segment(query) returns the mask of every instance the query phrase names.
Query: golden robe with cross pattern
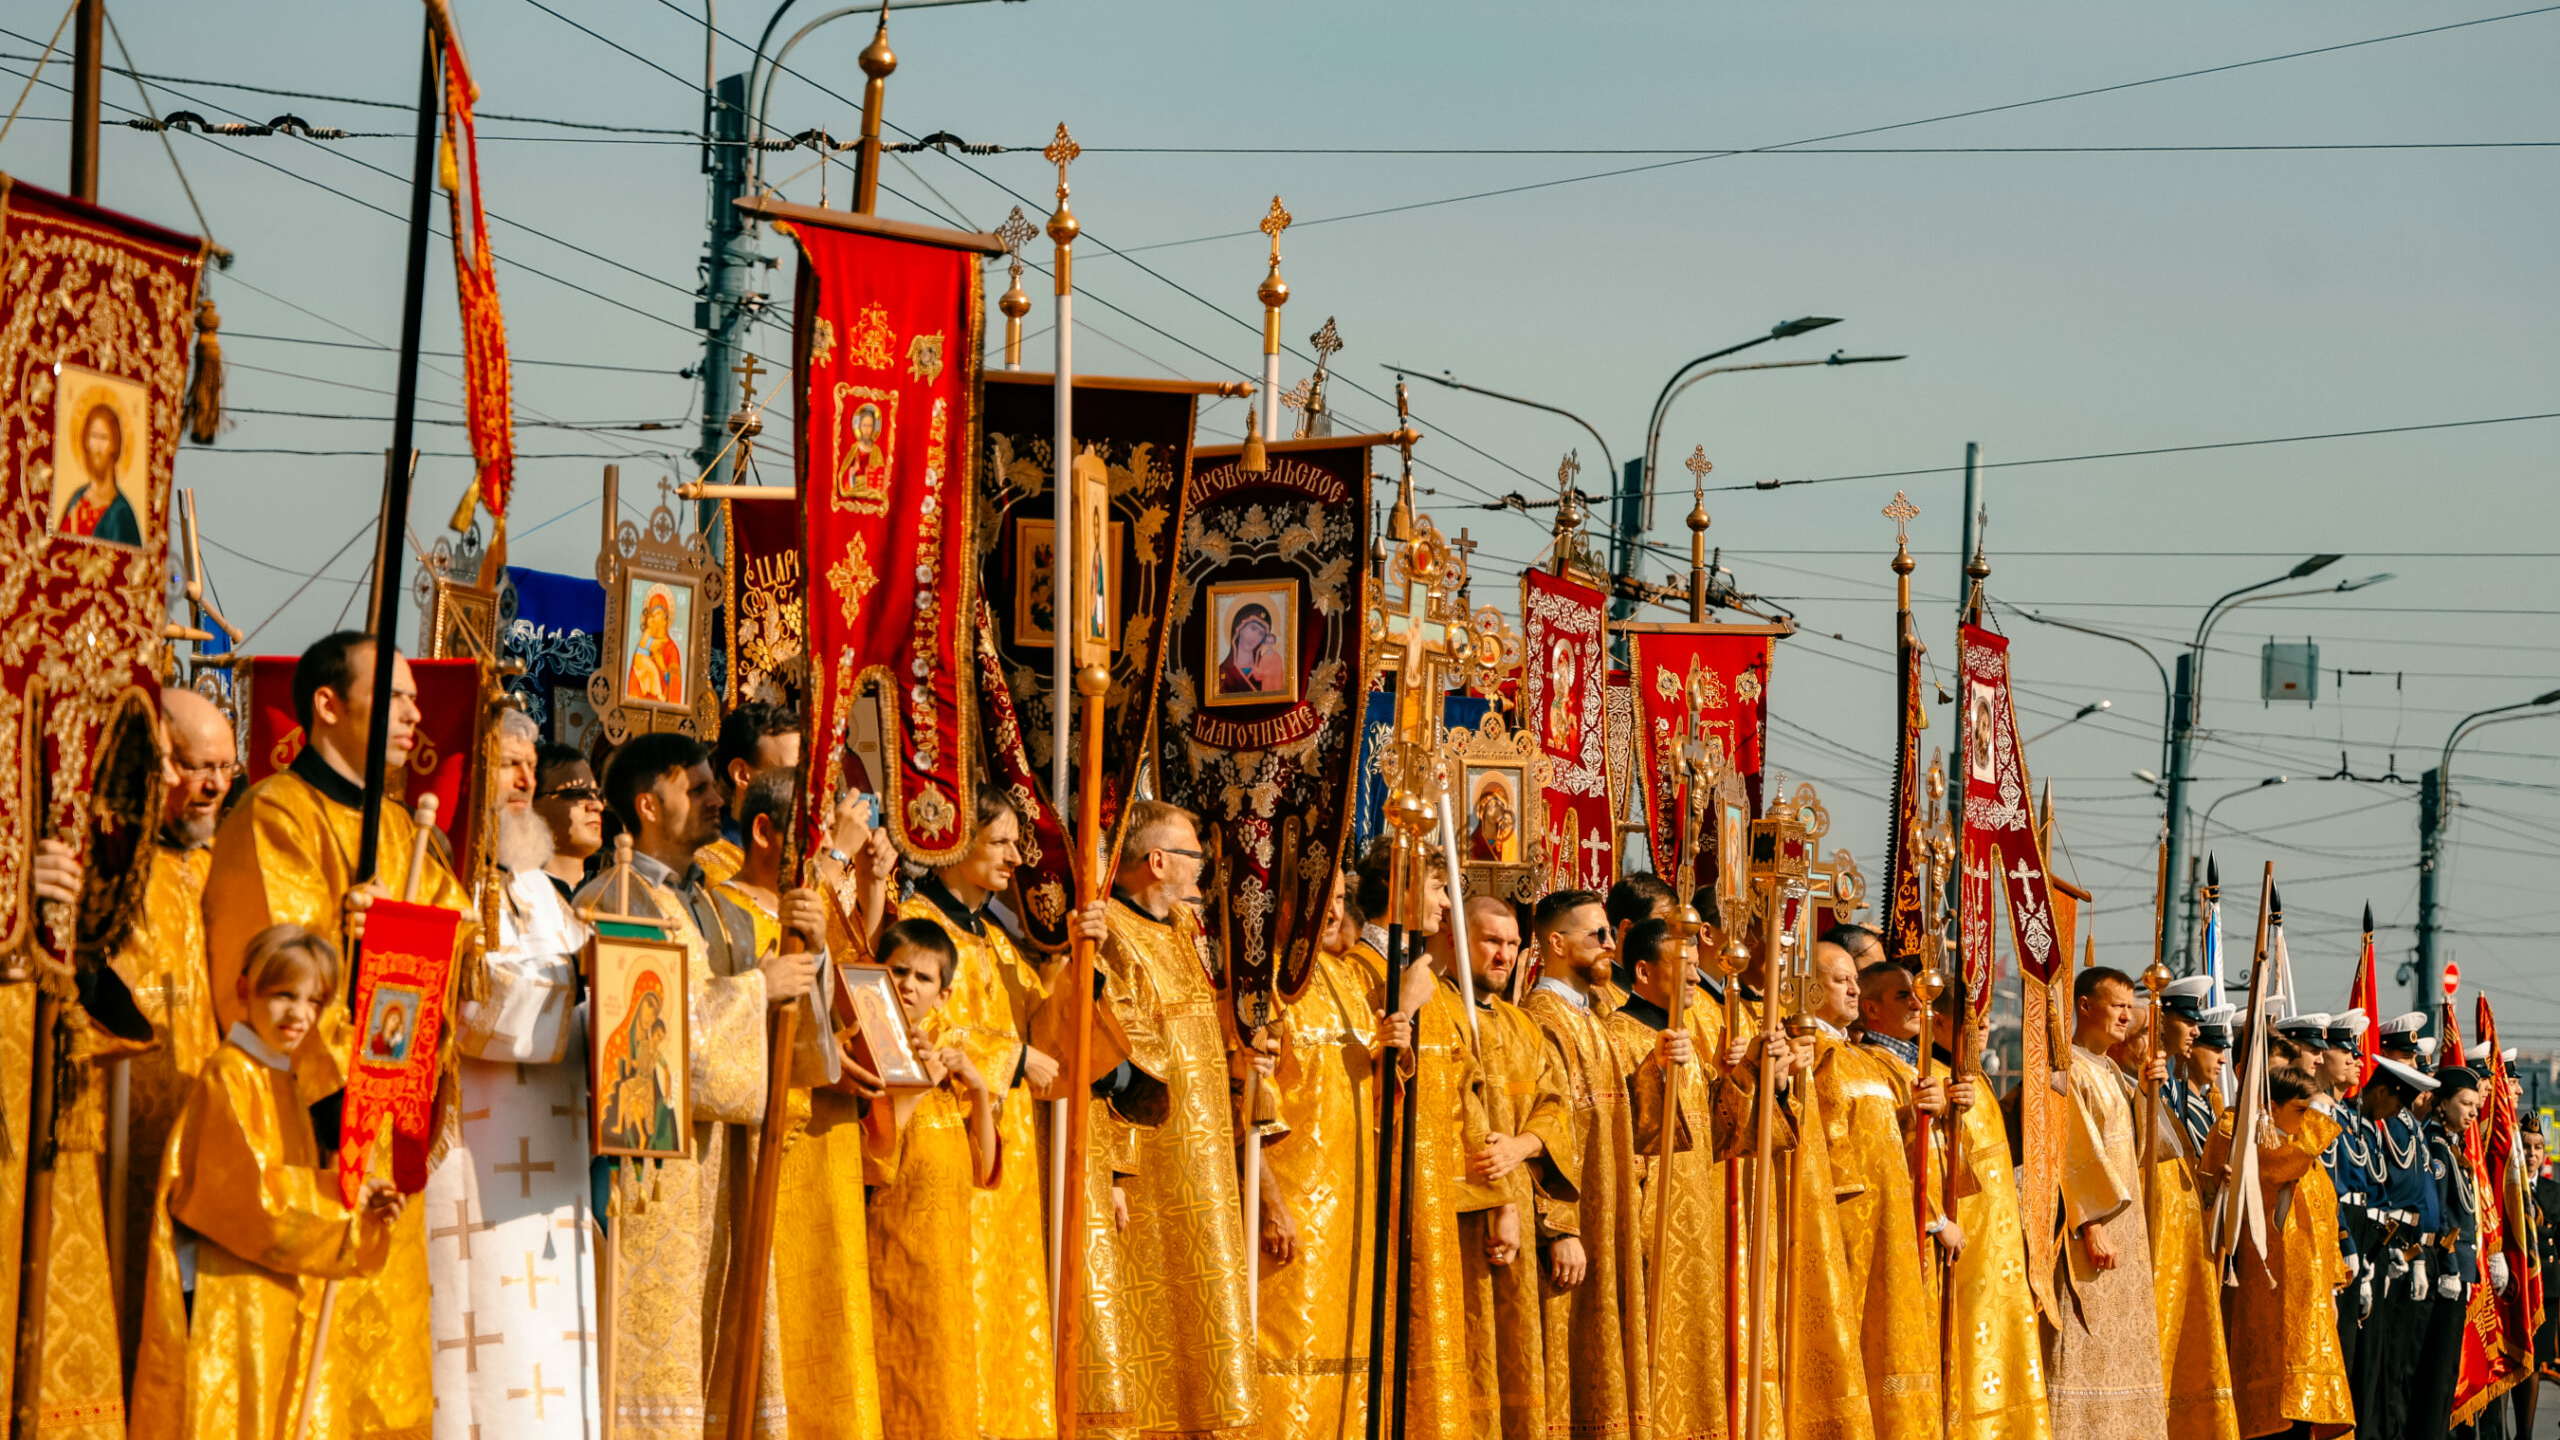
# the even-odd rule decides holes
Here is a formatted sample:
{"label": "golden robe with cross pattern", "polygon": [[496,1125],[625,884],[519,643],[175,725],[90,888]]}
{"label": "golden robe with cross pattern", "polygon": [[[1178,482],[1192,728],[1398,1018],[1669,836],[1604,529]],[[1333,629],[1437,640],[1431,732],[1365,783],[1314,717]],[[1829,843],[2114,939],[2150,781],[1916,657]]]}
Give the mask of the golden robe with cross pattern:
{"label": "golden robe with cross pattern", "polygon": [[[1536,1218],[1544,1302],[1548,1434],[1573,1440],[1651,1440],[1651,1356],[1647,1336],[1634,1131],[1623,1069],[1600,1015],[1543,980],[1522,1007],[1538,1022],[1551,1048],[1572,1122],[1580,1193],[1574,1201],[1543,1200]],[[1588,1266],[1577,1286],[1558,1287],[1552,1273],[1552,1247],[1566,1237],[1578,1238]]]}
{"label": "golden robe with cross pattern", "polygon": [[[864,1143],[860,1100],[837,1089],[797,1085],[790,1089],[771,1256],[772,1300],[767,1321],[778,1342],[789,1440],[881,1440],[880,1404],[874,1352],[863,1189]],[[727,879],[713,887],[751,917],[756,956],[779,953],[781,922],[756,891]],[[742,1157],[754,1153],[757,1136],[732,1136]],[[753,1167],[742,1162],[736,1167],[742,1198]]]}
{"label": "golden robe with cross pattern", "polygon": [[1534,1136],[1542,1143],[1542,1152],[1495,1182],[1518,1217],[1521,1244],[1512,1264],[1496,1266],[1485,1257],[1493,1210],[1461,1215],[1459,1232],[1467,1317],[1467,1349],[1471,1364],[1470,1401],[1476,1435],[1487,1440],[1546,1440],[1546,1371],[1535,1212],[1541,1199],[1570,1203],[1577,1198],[1578,1148],[1556,1055],[1532,1017],[1510,1002],[1478,991],[1478,1050],[1487,1135]]}
{"label": "golden robe with cross pattern", "polygon": [[[688,1155],[676,1160],[619,1160],[609,1230],[619,1269],[612,1309],[617,1357],[611,1405],[618,1435],[627,1440],[662,1437],[696,1440],[727,1399],[724,1377],[714,1367],[732,1245],[737,1172],[749,1169],[731,1143],[733,1128],[760,1122],[767,1083],[767,1007],[763,976],[744,961],[751,937],[734,937],[730,973],[720,973],[683,900],[671,889],[635,879],[631,908],[669,921],[668,939],[686,949],[689,1113],[681,1132]],[[758,1430],[773,1435],[782,1431],[781,1366],[769,1346],[761,1377]],[[579,893],[581,907],[619,900],[615,880],[601,876]],[[769,1302],[767,1332],[772,1333],[776,1309]]]}
{"label": "golden robe with cross pattern", "polygon": [[[1721,1082],[1723,1015],[1695,993],[1684,1005],[1682,1025],[1691,1035],[1699,1059],[1680,1069],[1676,1114],[1666,1118],[1661,1069],[1651,1062],[1668,1017],[1648,1000],[1630,995],[1604,1021],[1629,1093],[1639,1190],[1638,1229],[1649,1327],[1656,1219],[1662,1206],[1670,1206],[1663,1259],[1661,1325],[1649,1333],[1654,1378],[1649,1400],[1655,1440],[1720,1440],[1731,1433],[1725,1371],[1725,1353],[1732,1341],[1725,1320],[1723,1180],[1719,1141],[1750,1129],[1755,1116],[1718,1112],[1736,1094]],[[1667,1125],[1674,1139],[1667,1171],[1659,1148]]]}
{"label": "golden robe with cross pattern", "polygon": [[1027,1083],[1016,1084],[1032,1014],[1047,993],[1042,978],[993,918],[981,915],[975,934],[921,890],[898,905],[899,917],[931,920],[949,933],[959,957],[956,978],[939,1005],[951,1042],[963,1046],[990,1085],[1007,1087],[998,1128],[1006,1161],[997,1187],[970,1192],[971,1288],[978,1315],[977,1394],[980,1432],[989,1440],[1049,1440],[1058,1433],[1046,1254],[1046,1174],[1034,1111],[1040,1109]]}
{"label": "golden robe with cross pattern", "polygon": [[[222,821],[212,846],[204,908],[213,1007],[225,1031],[246,1013],[236,987],[250,939],[273,923],[297,923],[336,944],[343,958],[351,953],[342,926],[343,898],[353,886],[360,852],[360,790],[307,749],[294,766],[255,784]],[[352,1433],[360,1439],[424,1437],[431,1430],[434,1339],[429,1312],[425,1207],[412,1203],[394,1227],[390,1257],[380,1271],[342,1285],[329,1339],[332,1364],[342,1352],[353,1367]],[[340,1090],[352,1031],[343,983],[295,1057],[297,1086],[307,1103]],[[402,894],[419,834],[409,810],[387,801],[381,811],[377,878],[387,893]],[[423,868],[419,902],[461,912],[466,927],[474,923],[469,895],[431,848]]]}
{"label": "golden robe with cross pattern", "polygon": [[[2146,1219],[2140,1211],[2141,1186],[2131,1089],[2115,1062],[2075,1044],[2070,1051],[2061,1194],[2064,1226],[2056,1289],[2062,1311],[2048,1345],[2047,1383],[2056,1440],[2129,1440],[2160,1435],[2164,1428],[2156,1301]],[[2118,1260],[2111,1270],[2096,1269],[2081,1233],[2089,1223],[2099,1223]]]}
{"label": "golden robe with cross pattern", "polygon": [[1238,1436],[1258,1427],[1259,1387],[1251,1311],[1255,1251],[1243,1231],[1223,1005],[1204,962],[1196,921],[1184,907],[1162,921],[1120,898],[1108,906],[1109,937],[1099,955],[1144,1088],[1162,1091],[1133,1116],[1134,1172],[1127,1181],[1126,1303],[1135,1342],[1127,1366],[1136,1428],[1147,1435]]}
{"label": "golden robe with cross pattern", "polygon": [[1966,1238],[1963,1251],[1947,1268],[1952,1323],[1944,1338],[1947,1430],[1950,1440],[2047,1440],[2051,1432],[2037,1311],[2027,1276],[2024,1231],[2003,1116],[1984,1076],[1975,1075],[1976,1101],[1953,1117],[1954,1216]]}
{"label": "golden robe with cross pattern", "polygon": [[[302,1398],[326,1280],[341,1280],[339,1320],[344,1318],[346,1282],[382,1270],[393,1246],[393,1227],[350,1210],[341,1201],[335,1170],[323,1170],[309,1119],[283,1057],[262,1058],[235,1039],[207,1060],[172,1135],[159,1177],[132,1410],[133,1440],[286,1440]],[[330,1351],[310,1406],[312,1440],[351,1440],[366,1412],[360,1349],[338,1345],[334,1323]],[[178,1246],[193,1242],[193,1294],[184,1291]]]}
{"label": "golden robe with cross pattern", "polygon": [[1485,1127],[1473,1039],[1465,1006],[1452,982],[1437,982],[1416,1018],[1410,1074],[1412,1135],[1400,1148],[1399,1165],[1411,1163],[1411,1179],[1404,1192],[1403,1224],[1410,1236],[1408,1307],[1401,1319],[1408,1370],[1407,1440],[1472,1440],[1474,1433],[1459,1216],[1488,1211],[1503,1203],[1503,1192],[1468,1177],[1466,1158],[1481,1147]]}
{"label": "golden robe with cross pattern", "polygon": [[2163,1110],[2155,1158],[2145,1171],[2145,1189],[2164,1382],[2168,1440],[2238,1440],[2231,1360],[2225,1345],[2219,1268],[2209,1254],[2204,1209],[2196,1167],[2199,1162],[2185,1126]]}
{"label": "golden robe with cross pattern", "polygon": [[121,1039],[88,1018],[67,978],[63,985],[61,1044],[67,1045],[54,1136],[59,1157],[51,1172],[51,1234],[37,1426],[40,1435],[68,1440],[122,1440],[125,1433],[124,1378],[113,1275],[110,1269],[102,1181],[112,1066],[147,1049],[151,1042]]}
{"label": "golden robe with cross pattern", "polygon": [[1923,1256],[1907,1127],[1917,1074],[1878,1045],[1825,1045],[1816,1076],[1839,1203],[1839,1218],[1853,1306],[1859,1314],[1867,1393],[1878,1440],[1926,1440],[1944,1433],[1944,1410],[1939,1384],[1940,1295],[1934,1254]]}
{"label": "golden robe with cross pattern", "polygon": [[[2354,1430],[2355,1414],[2336,1328],[2335,1292],[2349,1280],[2340,1249],[2336,1192],[2320,1157],[2340,1132],[2331,1115],[2307,1112],[2298,1133],[2288,1136],[2271,1128],[2258,1153],[2258,1172],[2271,1237],[2244,1241],[2235,1256],[2239,1282],[2226,1290],[2229,1345],[2238,1433],[2245,1438],[2284,1432],[2301,1421],[2315,1440],[2345,1435]],[[2227,1175],[2237,1110],[2226,1110],[2208,1139],[2204,1165],[2210,1172]]]}
{"label": "golden robe with cross pattern", "polygon": [[1376,953],[1363,944],[1344,955],[1318,950],[1307,986],[1275,1016],[1278,1070],[1274,1080],[1283,1132],[1267,1143],[1263,1162],[1297,1229],[1297,1250],[1293,1262],[1275,1269],[1256,1241],[1260,1274],[1260,1413],[1268,1440],[1327,1440],[1364,1433],[1375,1247],[1377,1072],[1373,1052],[1383,965]]}
{"label": "golden robe with cross pattern", "polygon": [[[954,1076],[921,1096],[903,1122],[866,1158],[863,1179],[871,1189],[867,1247],[872,1327],[877,1342],[881,1430],[888,1440],[980,1440],[990,1433],[979,1414],[978,1363],[981,1324],[1004,1322],[983,1312],[974,1297],[970,1210],[975,1196],[990,1193],[976,1184],[969,1126],[970,1101]],[[919,1048],[949,1042],[946,1013],[938,1006],[917,1025]],[[994,1186],[1020,1157],[1003,1151],[1000,1143]]]}
{"label": "golden robe with cross pattern", "polygon": [[203,903],[212,854],[208,847],[180,848],[159,844],[149,851],[144,903],[131,934],[109,961],[127,986],[160,1043],[127,1061],[129,1192],[119,1247],[117,1314],[128,1372],[138,1333],[152,1211],[148,1200],[167,1142],[197,1074],[220,1043],[207,964]]}

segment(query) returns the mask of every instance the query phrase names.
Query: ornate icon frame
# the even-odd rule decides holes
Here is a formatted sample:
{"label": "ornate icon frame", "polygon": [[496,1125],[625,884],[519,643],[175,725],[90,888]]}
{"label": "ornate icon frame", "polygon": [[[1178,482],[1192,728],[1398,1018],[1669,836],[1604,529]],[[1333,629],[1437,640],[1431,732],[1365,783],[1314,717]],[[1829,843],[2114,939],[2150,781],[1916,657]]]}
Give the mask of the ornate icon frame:
{"label": "ornate icon frame", "polygon": [[[605,615],[598,641],[598,667],[588,679],[588,697],[609,743],[619,744],[634,734],[669,731],[707,739],[718,731],[719,701],[709,673],[714,630],[713,613],[723,595],[721,570],[702,531],[680,540],[671,484],[661,480],[659,502],[649,513],[646,528],[619,517],[618,466],[607,465],[603,483],[603,536],[595,574],[605,592]],[[623,651],[629,581],[636,576],[652,576],[691,587],[694,596],[686,625],[691,672],[685,678],[690,703],[674,706],[629,698],[624,692],[628,660]]]}
{"label": "ornate icon frame", "polygon": [[1547,841],[1544,790],[1551,781],[1553,762],[1533,736],[1509,726],[1500,707],[1489,707],[1476,727],[1448,727],[1440,751],[1440,772],[1449,801],[1456,809],[1452,826],[1461,825],[1472,810],[1470,777],[1487,772],[1505,772],[1517,775],[1519,797],[1515,827],[1520,842],[1516,860],[1483,861],[1466,858],[1462,839],[1460,847],[1464,894],[1488,894],[1519,903],[1535,901],[1545,864]]}

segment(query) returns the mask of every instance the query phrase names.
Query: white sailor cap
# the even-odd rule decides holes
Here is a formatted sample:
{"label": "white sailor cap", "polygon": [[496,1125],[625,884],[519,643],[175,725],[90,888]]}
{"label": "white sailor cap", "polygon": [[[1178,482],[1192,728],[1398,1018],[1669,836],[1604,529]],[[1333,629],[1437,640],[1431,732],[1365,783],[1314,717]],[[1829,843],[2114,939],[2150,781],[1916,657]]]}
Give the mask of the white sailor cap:
{"label": "white sailor cap", "polygon": [[2384,1022],[2378,1027],[2377,1034],[2387,1043],[2395,1037],[2416,1036],[2426,1028],[2428,1018],[2424,1012],[2413,1011],[2404,1013]]}
{"label": "white sailor cap", "polygon": [[2436,1080],[2416,1069],[2400,1062],[2386,1058],[2378,1058],[2376,1062],[2378,1077],[2386,1076],[2413,1091],[2422,1094],[2436,1090],[2439,1084]]}
{"label": "white sailor cap", "polygon": [[2208,1008],[2202,1011],[2199,1017],[2201,1023],[2208,1025],[2229,1025],[2237,1013],[2237,1006],[2229,1003],[2223,1003]]}
{"label": "white sailor cap", "polygon": [[2275,1028],[2280,1035],[2313,1049],[2326,1048],[2325,1033],[2331,1018],[2325,1013],[2314,1012],[2298,1015],[2278,1022]]}
{"label": "white sailor cap", "polygon": [[2214,983],[2211,975],[2193,975],[2173,980],[2163,987],[2161,994],[2164,1012],[2192,1021],[2197,1020],[2211,999]]}
{"label": "white sailor cap", "polygon": [[2333,1047],[2357,1048],[2371,1022],[2370,1017],[2360,1009],[2331,1015],[2325,1037]]}
{"label": "white sailor cap", "polygon": [[2464,1053],[2465,1061],[2476,1066],[2485,1063],[2489,1057],[2489,1046],[2487,1041],[2483,1040],[2468,1047]]}

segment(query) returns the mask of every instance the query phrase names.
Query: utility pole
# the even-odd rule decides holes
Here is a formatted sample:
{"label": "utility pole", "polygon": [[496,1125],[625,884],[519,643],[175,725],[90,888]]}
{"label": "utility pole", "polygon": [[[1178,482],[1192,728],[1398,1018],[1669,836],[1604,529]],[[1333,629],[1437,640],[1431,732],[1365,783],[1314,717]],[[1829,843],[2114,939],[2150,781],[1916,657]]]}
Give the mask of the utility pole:
{"label": "utility pole", "polygon": [[75,22],[71,131],[70,192],[78,199],[94,202],[98,196],[98,153],[100,141],[100,96],[101,92],[104,0],[79,0]]}
{"label": "utility pole", "polygon": [[2182,886],[2175,913],[2181,917],[2171,950],[2173,968],[2182,976],[2198,973],[2200,962],[2194,952],[2200,903],[2195,875],[2196,858],[2188,853],[2184,823],[2186,807],[2192,724],[2194,714],[2193,653],[2182,650],[2175,658],[2167,758],[2165,824],[2170,882]]}
{"label": "utility pole", "polygon": [[2436,952],[2439,860],[2441,855],[2448,807],[2445,772],[2441,767],[2428,769],[2421,778],[2419,821],[2420,836],[2415,971],[2412,981],[2412,1007],[2428,1014],[2432,1028],[2438,991],[2438,962]]}
{"label": "utility pole", "polygon": [[[1965,448],[1964,475],[1964,501],[1961,531],[1960,565],[1969,562],[1978,545],[1977,524],[1981,503],[1979,467],[1980,447],[1979,442],[1967,442]],[[1958,607],[1960,618],[1964,613],[1968,597],[1964,592],[1966,587],[1959,586]]]}
{"label": "utility pole", "polygon": [[[1636,546],[1642,534],[1646,479],[1644,459],[1639,456],[1625,463],[1612,506],[1611,573],[1616,576],[1634,576],[1637,557]],[[1613,620],[1626,620],[1634,617],[1636,604],[1634,597],[1621,594],[1612,597],[1610,614]]]}
{"label": "utility pole", "polygon": [[[700,439],[694,458],[697,472],[706,475],[717,465],[728,440],[728,423],[739,402],[739,378],[734,369],[746,347],[747,330],[768,297],[752,289],[752,271],[763,259],[752,225],[732,203],[743,196],[752,159],[747,146],[747,75],[737,74],[719,80],[710,116],[709,175],[709,237],[704,266],[705,285],[695,309],[695,326],[703,332],[705,349],[701,369],[703,392]],[[705,500],[702,524],[718,514],[718,502]]]}

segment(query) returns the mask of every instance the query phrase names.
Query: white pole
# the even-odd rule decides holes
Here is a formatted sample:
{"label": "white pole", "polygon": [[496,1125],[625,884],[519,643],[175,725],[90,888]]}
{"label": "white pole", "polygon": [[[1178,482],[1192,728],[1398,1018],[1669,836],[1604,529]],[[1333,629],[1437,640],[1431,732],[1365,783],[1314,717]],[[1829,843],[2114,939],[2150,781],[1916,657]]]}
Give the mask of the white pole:
{"label": "white pole", "polygon": [[[1053,651],[1051,799],[1062,822],[1074,812],[1069,792],[1070,698],[1074,693],[1071,622],[1074,595],[1072,482],[1074,454],[1072,419],[1072,301],[1061,264],[1056,306],[1054,379],[1052,613]],[[1055,1221],[1065,1213],[1068,1183],[1066,1144],[1069,1099],[1063,1096],[1051,1102],[1050,1246],[1049,1261],[1053,1337],[1060,1333],[1059,1304],[1064,1293],[1063,1238]]]}
{"label": "white pole", "polygon": [[1261,427],[1265,443],[1287,438],[1278,429],[1280,356],[1275,349],[1267,348],[1263,361],[1263,373],[1260,393],[1257,400],[1262,412]]}
{"label": "white pole", "polygon": [[1480,1032],[1472,973],[1470,944],[1464,916],[1465,897],[1454,823],[1454,808],[1444,774],[1440,779],[1440,827],[1444,857],[1450,871],[1451,909],[1447,923],[1451,926],[1458,984],[1464,1005],[1471,1040],[1480,1047]]}

